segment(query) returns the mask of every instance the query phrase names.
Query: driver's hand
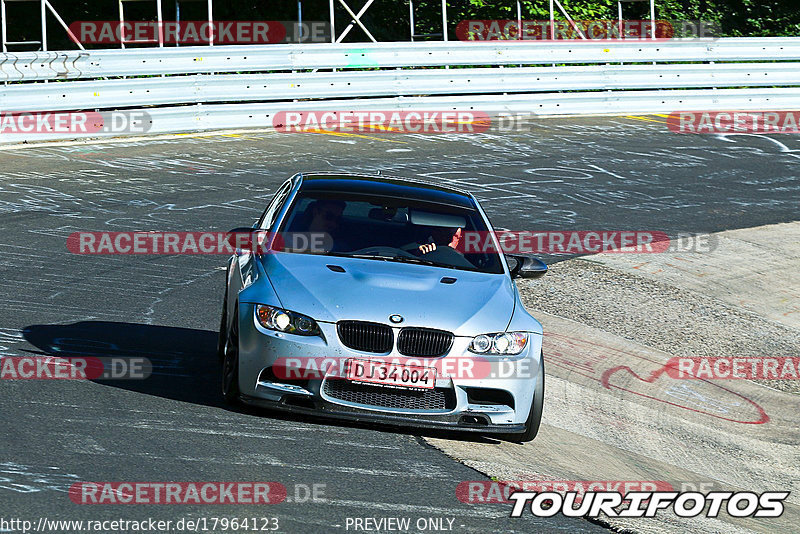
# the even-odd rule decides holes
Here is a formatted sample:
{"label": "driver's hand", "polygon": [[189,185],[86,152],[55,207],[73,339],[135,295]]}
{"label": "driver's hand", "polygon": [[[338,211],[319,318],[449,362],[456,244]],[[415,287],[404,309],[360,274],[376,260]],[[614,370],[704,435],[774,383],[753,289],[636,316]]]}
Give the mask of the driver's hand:
{"label": "driver's hand", "polygon": [[422,254],[425,254],[431,252],[436,249],[436,245],[435,243],[431,243],[429,244],[425,244],[420,246],[419,249]]}

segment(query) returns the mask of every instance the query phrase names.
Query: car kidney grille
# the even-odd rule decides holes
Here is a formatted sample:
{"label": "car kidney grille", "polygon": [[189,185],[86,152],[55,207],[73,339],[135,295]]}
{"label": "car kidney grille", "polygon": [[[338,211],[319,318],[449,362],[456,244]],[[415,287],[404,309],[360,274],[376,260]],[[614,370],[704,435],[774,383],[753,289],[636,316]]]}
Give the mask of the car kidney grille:
{"label": "car kidney grille", "polygon": [[454,337],[452,333],[440,330],[421,328],[403,328],[399,334],[398,339],[398,351],[402,354],[407,356],[428,357],[437,357],[446,354],[450,349],[452,345]]}
{"label": "car kidney grille", "polygon": [[342,343],[346,346],[353,349],[367,352],[384,353],[391,351],[393,343],[393,335],[391,327],[377,323],[357,321],[340,321],[337,325],[337,329],[338,335]]}
{"label": "car kidney grille", "polygon": [[330,397],[347,402],[380,407],[419,410],[442,410],[455,408],[455,398],[451,390],[440,389],[408,390],[391,388],[355,383],[342,379],[329,379],[324,382],[323,392]]}

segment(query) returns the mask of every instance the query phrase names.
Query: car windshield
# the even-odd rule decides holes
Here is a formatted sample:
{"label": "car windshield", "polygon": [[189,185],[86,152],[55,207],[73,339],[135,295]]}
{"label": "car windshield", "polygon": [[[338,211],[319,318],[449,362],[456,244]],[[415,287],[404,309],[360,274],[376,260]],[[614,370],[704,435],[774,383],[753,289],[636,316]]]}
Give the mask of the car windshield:
{"label": "car windshield", "polygon": [[361,194],[301,193],[297,195],[283,220],[271,249],[284,252],[364,258],[373,260],[412,263],[497,274],[504,273],[496,251],[468,251],[463,245],[465,235],[487,235],[488,229],[478,209],[433,202]]}

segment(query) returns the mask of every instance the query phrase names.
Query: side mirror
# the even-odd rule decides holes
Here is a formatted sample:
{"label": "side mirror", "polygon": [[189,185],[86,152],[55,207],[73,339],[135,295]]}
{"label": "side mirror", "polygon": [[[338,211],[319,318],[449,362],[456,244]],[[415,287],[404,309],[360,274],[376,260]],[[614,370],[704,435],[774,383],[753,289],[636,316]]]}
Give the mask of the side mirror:
{"label": "side mirror", "polygon": [[239,227],[229,231],[225,238],[230,247],[235,250],[238,249],[245,251],[250,251],[255,248],[258,249],[260,243],[254,243],[255,240],[261,240],[266,232],[249,227]]}
{"label": "side mirror", "polygon": [[538,278],[546,274],[548,267],[544,262],[536,258],[529,256],[506,255],[506,259],[508,264],[510,273],[512,278],[522,277],[523,278]]}

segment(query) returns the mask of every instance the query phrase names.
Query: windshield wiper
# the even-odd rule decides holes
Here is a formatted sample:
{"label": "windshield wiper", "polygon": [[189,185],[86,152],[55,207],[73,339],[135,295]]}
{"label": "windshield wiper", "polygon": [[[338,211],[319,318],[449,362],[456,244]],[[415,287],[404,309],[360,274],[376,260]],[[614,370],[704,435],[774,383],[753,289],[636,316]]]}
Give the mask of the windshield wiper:
{"label": "windshield wiper", "polygon": [[410,256],[391,255],[393,256],[385,255],[363,254],[350,254],[346,257],[351,257],[365,259],[374,259],[386,261],[394,261],[406,263],[411,263],[435,266],[446,267],[448,266],[432,261]]}

